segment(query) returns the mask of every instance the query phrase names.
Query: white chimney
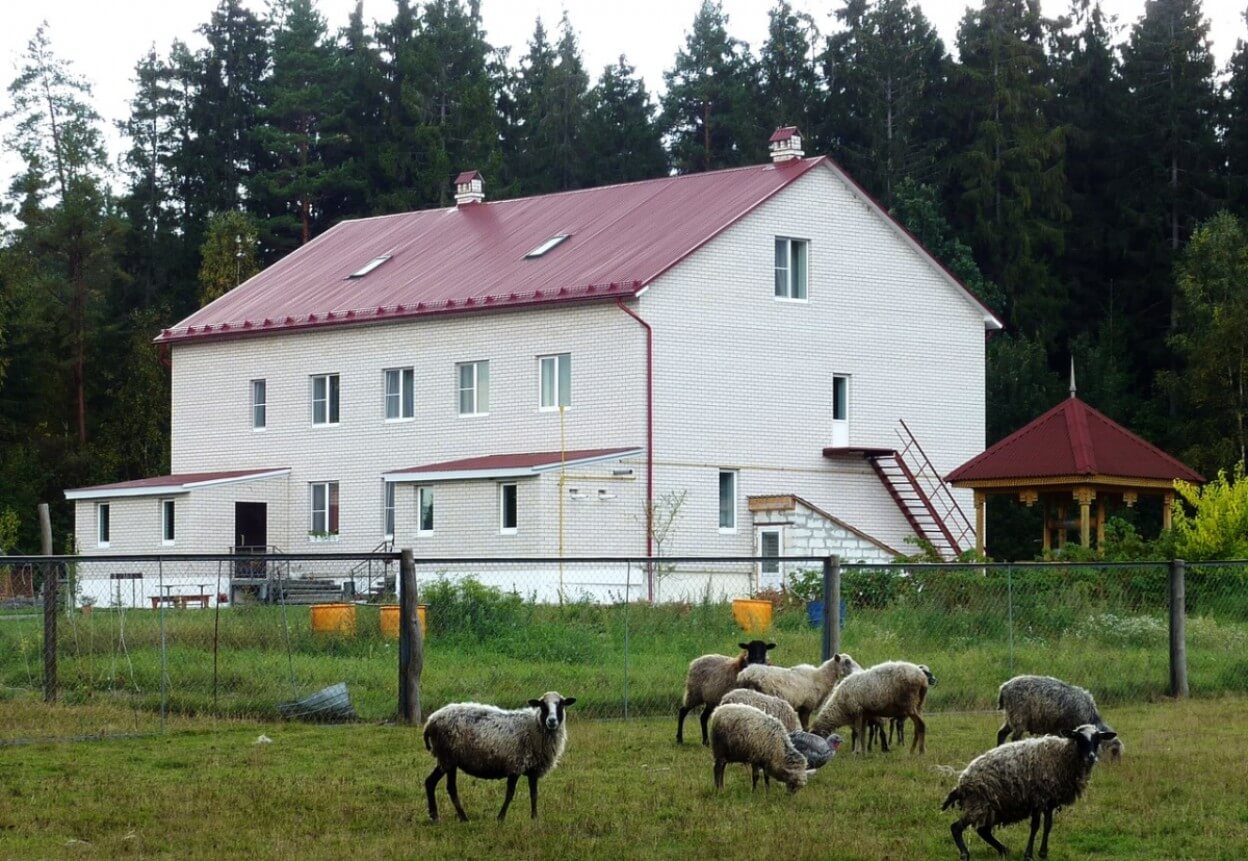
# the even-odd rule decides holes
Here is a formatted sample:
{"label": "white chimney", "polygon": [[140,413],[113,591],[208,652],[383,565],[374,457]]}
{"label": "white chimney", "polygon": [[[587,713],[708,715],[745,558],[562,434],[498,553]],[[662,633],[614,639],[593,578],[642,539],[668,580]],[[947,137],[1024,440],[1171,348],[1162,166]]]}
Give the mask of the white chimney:
{"label": "white chimney", "polygon": [[483,177],[477,170],[461,172],[455,180],[455,194],[456,206],[461,207],[468,204],[481,203],[484,199]]}
{"label": "white chimney", "polygon": [[804,154],[802,148],[801,134],[796,126],[780,127],[769,138],[769,149],[772,161],[776,163],[780,163],[802,158]]}

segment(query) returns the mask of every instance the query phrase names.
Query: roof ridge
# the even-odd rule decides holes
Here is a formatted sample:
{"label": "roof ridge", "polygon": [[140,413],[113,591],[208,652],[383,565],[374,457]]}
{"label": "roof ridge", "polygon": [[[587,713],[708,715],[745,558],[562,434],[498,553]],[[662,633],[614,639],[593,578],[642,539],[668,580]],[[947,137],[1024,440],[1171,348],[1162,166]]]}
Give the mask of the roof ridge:
{"label": "roof ridge", "polygon": [[1075,397],[1070,397],[1063,402],[1063,412],[1067,428],[1077,473],[1097,474],[1097,466],[1094,448],[1091,441],[1086,412],[1078,407],[1085,405]]}
{"label": "roof ridge", "polygon": [[1142,446],[1151,453],[1158,456],[1183,471],[1189,472],[1203,480],[1203,476],[1180,460],[1089,405],[1080,400],[1085,410],[1104,424],[1106,428],[1115,432],[1129,440]]}

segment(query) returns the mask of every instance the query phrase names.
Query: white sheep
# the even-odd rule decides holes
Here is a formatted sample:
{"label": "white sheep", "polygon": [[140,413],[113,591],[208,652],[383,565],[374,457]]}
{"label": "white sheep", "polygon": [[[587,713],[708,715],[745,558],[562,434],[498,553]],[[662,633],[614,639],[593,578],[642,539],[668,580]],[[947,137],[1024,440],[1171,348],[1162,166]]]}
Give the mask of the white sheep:
{"label": "white sheep", "polygon": [[725,766],[732,761],[750,765],[752,774],[752,787],[756,788],[760,770],[769,788],[770,777],[774,777],[788,786],[791,793],[806,785],[808,774],[806,758],[796,748],[788,733],[779,720],[753,707],[739,704],[724,704],[715,709],[710,722],[711,746],[714,757],[714,781],[716,789],[722,789]]}
{"label": "white sheep", "polygon": [[800,729],[800,723],[797,713],[788,702],[780,698],[749,689],[740,688],[728,692],[720,701],[720,705],[733,704],[739,704],[753,707],[778,719],[790,733]]}
{"label": "white sheep", "polygon": [[1085,724],[1060,736],[1051,735],[1012,742],[994,748],[974,759],[960,775],[956,786],[945,799],[942,810],[958,805],[962,811],[961,818],[952,824],[951,832],[962,861],[968,861],[969,853],[963,838],[964,829],[971,826],[993,848],[1003,856],[1009,851],[992,834],[992,828],[1021,821],[1030,816],[1031,830],[1024,858],[1032,860],[1035,837],[1043,815],[1044,829],[1039,855],[1046,859],[1054,811],[1073,803],[1085,789],[1093,766],[1098,758],[1098,746],[1116,737],[1113,731],[1102,731],[1092,724]]}
{"label": "white sheep", "polygon": [[852,724],[851,750],[861,752],[865,746],[866,738],[865,730],[870,722],[879,718],[911,718],[915,729],[910,752],[925,752],[925,725],[921,714],[928,687],[928,675],[920,665],[897,661],[879,664],[861,672],[852,673],[838,684],[812,723],[810,731],[825,737],[841,726]]}
{"label": "white sheep", "polygon": [[565,709],[577,700],[552,691],[528,702],[528,708],[511,710],[475,703],[449,704],[431,714],[425,724],[423,741],[438,763],[425,781],[430,819],[438,821],[435,787],[445,773],[447,780],[447,791],[461,822],[468,819],[459,800],[456,779],[458,768],[470,775],[487,780],[507,779],[506,796],[497,820],[503,821],[514,794],[516,783],[521,775],[528,777],[532,819],[537,817],[537,781],[556,767],[566,745]]}
{"label": "white sheep", "polygon": [[[1020,675],[1000,685],[997,707],[1005,712],[1004,721],[998,732],[997,745],[1003,744],[1008,736],[1017,742],[1026,732],[1035,735],[1061,734],[1084,724],[1091,724],[1101,731],[1113,730],[1101,718],[1091,693],[1085,689],[1048,676]],[[1106,748],[1112,760],[1120,759],[1122,751],[1121,739],[1116,739]]]}
{"label": "white sheep", "polygon": [[682,705],[679,711],[676,740],[678,744],[683,744],[683,724],[688,712],[700,705],[704,706],[701,716],[702,744],[709,744],[708,721],[713,711],[727,692],[737,687],[737,676],[747,665],[766,664],[768,651],[775,648],[777,644],[754,640],[747,643],[739,643],[742,653],[734,657],[715,654],[704,655],[690,662],[686,677]]}
{"label": "white sheep", "polygon": [[808,728],[811,715],[816,711],[840,681],[851,673],[856,665],[848,654],[837,654],[819,666],[804,664],[786,668],[767,665],[752,665],[744,669],[737,677],[737,685],[781,698],[788,702],[797,713],[803,730]]}
{"label": "white sheep", "polygon": [[[895,738],[898,743],[905,745],[905,718],[893,718],[889,720],[886,733],[884,722],[878,719],[871,722],[869,726],[867,748],[869,752],[878,737],[882,752],[888,752]],[[937,685],[937,679],[926,665],[918,664],[919,668],[924,671],[928,678],[929,687]]]}

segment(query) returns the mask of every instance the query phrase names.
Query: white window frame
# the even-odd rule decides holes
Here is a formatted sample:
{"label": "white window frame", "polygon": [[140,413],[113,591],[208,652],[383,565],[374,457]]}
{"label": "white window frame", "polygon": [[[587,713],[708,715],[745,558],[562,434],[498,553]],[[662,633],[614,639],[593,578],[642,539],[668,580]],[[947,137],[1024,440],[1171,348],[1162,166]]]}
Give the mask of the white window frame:
{"label": "white window frame", "polygon": [[[490,360],[485,359],[456,363],[455,368],[455,389],[456,409],[458,416],[463,418],[489,416],[489,370]],[[470,389],[463,386],[462,381],[463,368],[472,368],[472,385]],[[466,391],[471,391],[473,409],[469,412],[463,411],[463,396]],[[485,391],[484,408],[482,410],[481,394],[483,387]],[[482,369],[484,369],[484,386],[482,386]]]}
{"label": "white window frame", "polygon": [[99,548],[106,549],[110,547],[111,539],[111,503],[106,502],[96,503],[96,516],[97,546]]}
{"label": "white window frame", "polygon": [[159,500],[161,527],[161,538],[162,546],[174,546],[176,541],[176,500],[171,498],[163,498]]}
{"label": "white window frame", "polygon": [[[732,469],[719,469],[717,476],[717,518],[718,530],[720,534],[737,534],[739,519],[738,503],[739,493],[739,471]],[[726,474],[732,477],[732,526],[724,526],[722,521],[723,509],[722,488],[723,478]]]}
{"label": "white window frame", "polygon": [[[396,508],[395,504],[396,494],[396,483],[383,480],[383,538],[392,542],[395,536],[395,528]],[[339,513],[341,518],[341,510]]]}
{"label": "white window frame", "polygon": [[[810,267],[810,240],[797,237],[775,236],[773,246],[773,299],[780,302],[808,303],[809,299]],[[802,289],[802,296],[796,296],[793,261],[793,247],[795,243],[803,246],[805,250],[805,283],[801,285]],[[781,294],[775,294],[774,274],[785,271],[785,292]],[[785,243],[785,263],[783,267],[775,263],[775,246],[780,243]]]}
{"label": "white window frame", "polygon": [[[570,352],[544,355],[538,357],[538,396],[539,412],[557,412],[560,408],[569,409],[572,404],[571,396],[572,388],[572,355]],[[545,368],[548,363],[553,366],[552,380],[551,403],[547,403],[545,384]],[[561,372],[566,366],[566,393],[561,381],[565,375]],[[567,404],[560,403],[566,399]]]}
{"label": "white window frame", "polygon": [[[852,400],[852,376],[847,374],[834,374],[832,389],[832,422],[833,446],[848,446],[851,432]],[[844,393],[844,414],[843,418],[837,418],[837,399],[836,395],[837,381],[843,381]]]}
{"label": "white window frame", "polygon": [[[337,541],[341,533],[341,489],[340,482],[327,480],[309,482],[309,540],[314,541]],[[325,507],[323,511],[325,529],[319,531],[316,527],[316,518],[318,510],[315,506],[315,490],[319,487],[325,487]],[[337,532],[330,529],[331,522],[332,500],[334,490],[337,490],[339,523]]]}
{"label": "white window frame", "polygon": [[[313,427],[336,427],[340,425],[341,415],[341,379],[339,373],[324,373],[310,376],[310,391],[311,423]],[[317,380],[325,380],[324,421],[317,421],[317,409],[316,386]],[[330,420],[334,413],[336,405],[338,416],[336,420]],[[336,387],[331,381],[337,381]]]}
{"label": "white window frame", "polygon": [[[388,368],[383,371],[383,420],[388,423],[397,423],[410,421],[414,420],[414,403],[415,399],[414,380],[414,367],[404,367]],[[393,394],[390,389],[391,374],[398,380],[398,389]],[[392,397],[397,405],[397,416],[391,417],[389,411]]]}
{"label": "white window frame", "polygon": [[[780,560],[784,555],[784,527],[761,525],[758,529],[758,555],[760,559],[756,566],[757,582],[761,585],[763,576],[774,574],[779,577],[781,583],[785,582],[784,571],[784,564]],[[768,563],[761,558],[766,555],[763,551],[763,535],[773,532],[777,537],[777,552],[774,572],[763,570]]]}
{"label": "white window frame", "polygon": [[[518,533],[519,511],[518,482],[500,482],[498,494],[499,528],[500,535],[513,535]],[[506,509],[505,500],[506,488],[513,488],[515,503],[515,525],[511,527],[505,526],[505,515]]]}
{"label": "white window frame", "polygon": [[[267,380],[263,378],[251,379],[249,384],[250,394],[250,421],[252,432],[264,432],[267,428]],[[257,398],[258,388],[263,396],[262,400]],[[257,414],[261,419],[257,423]]]}
{"label": "white window frame", "polygon": [[[416,504],[417,536],[428,536],[433,535],[436,529],[436,497],[434,485],[419,485],[416,491]],[[425,530],[423,517],[424,503],[427,496],[430,504],[431,528]]]}

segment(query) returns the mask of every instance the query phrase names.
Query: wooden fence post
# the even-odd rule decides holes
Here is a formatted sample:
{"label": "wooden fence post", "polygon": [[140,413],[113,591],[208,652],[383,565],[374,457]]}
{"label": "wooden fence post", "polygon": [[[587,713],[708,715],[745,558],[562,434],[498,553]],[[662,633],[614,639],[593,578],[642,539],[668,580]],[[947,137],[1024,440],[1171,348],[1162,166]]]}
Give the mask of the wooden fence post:
{"label": "wooden fence post", "polygon": [[417,610],[418,602],[417,584],[413,550],[409,548],[401,551],[400,576],[399,709],[399,722],[415,725],[421,722],[420,684],[423,667],[423,632],[420,627]]}
{"label": "wooden fence post", "polygon": [[1177,698],[1186,698],[1189,693],[1186,652],[1185,623],[1186,612],[1185,601],[1185,561],[1181,559],[1173,559],[1170,564],[1170,693]]}
{"label": "wooden fence post", "polygon": [[[57,625],[59,565],[49,562],[44,562],[43,603],[43,682],[45,703],[53,703],[57,700],[58,686],[57,648],[58,644]],[[38,515],[41,528],[41,548],[43,556],[51,556],[53,551],[50,517],[48,504],[42,502],[38,507]]]}
{"label": "wooden fence post", "polygon": [[829,556],[823,560],[823,603],[822,660],[827,661],[840,650],[840,594],[841,564],[838,556]]}

